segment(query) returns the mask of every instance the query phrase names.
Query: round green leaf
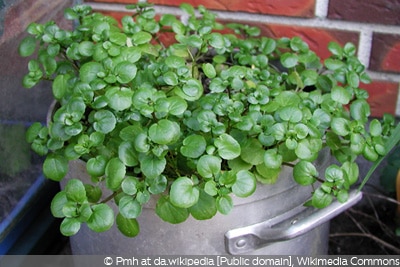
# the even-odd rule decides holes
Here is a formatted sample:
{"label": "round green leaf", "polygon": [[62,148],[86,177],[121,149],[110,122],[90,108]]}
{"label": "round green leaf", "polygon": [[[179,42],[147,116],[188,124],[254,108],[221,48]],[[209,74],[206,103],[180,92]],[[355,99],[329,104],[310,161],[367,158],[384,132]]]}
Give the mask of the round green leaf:
{"label": "round green leaf", "polygon": [[204,155],[198,160],[197,165],[197,170],[201,176],[205,177],[206,178],[211,178],[221,172],[221,165],[222,161],[220,157],[209,155]]}
{"label": "round green leaf", "polygon": [[51,206],[50,207],[52,215],[57,218],[64,218],[65,216],[63,212],[63,208],[66,204],[68,201],[65,191],[60,191],[54,196],[51,202]]}
{"label": "round green leaf", "polygon": [[203,87],[200,81],[195,79],[190,79],[183,85],[182,90],[184,94],[184,98],[190,101],[193,101],[199,99],[203,92]]}
{"label": "round green leaf", "polygon": [[195,219],[200,220],[205,220],[210,219],[215,215],[217,211],[216,202],[214,198],[208,194],[203,190],[200,190],[200,193],[199,198],[197,203],[189,208],[189,210],[191,214]]}
{"label": "round green leaf", "polygon": [[126,177],[123,181],[121,185],[121,187],[124,193],[130,195],[135,195],[137,192],[137,187],[139,182],[137,178],[133,177]]}
{"label": "round green leaf", "polygon": [[172,204],[178,207],[183,208],[188,208],[194,205],[198,201],[199,197],[199,189],[195,187],[192,180],[187,177],[180,177],[172,183],[170,193],[170,200]]}
{"label": "round green leaf", "polygon": [[85,187],[87,199],[90,203],[97,203],[100,199],[102,195],[102,189],[98,186],[94,186],[90,184],[86,184],[84,185]]}
{"label": "round green leaf", "polygon": [[105,97],[106,95],[108,101],[108,105],[112,108],[117,111],[121,111],[130,108],[132,105],[132,101],[133,91],[128,88],[124,87],[120,88],[121,87],[110,87],[112,88],[108,88],[105,94]]}
{"label": "round green leaf", "polygon": [[82,82],[89,83],[96,79],[98,74],[99,73],[104,71],[104,69],[101,63],[91,61],[84,64],[80,67],[80,71],[79,71]]}
{"label": "round green leaf", "polygon": [[70,236],[74,235],[80,230],[81,224],[78,219],[74,218],[64,218],[60,225],[60,229],[61,233],[65,236]]}
{"label": "round green leaf", "polygon": [[202,66],[203,71],[206,76],[211,79],[215,77],[216,75],[216,71],[214,67],[211,63],[204,63]]}
{"label": "round green leaf", "polygon": [[93,213],[90,217],[87,222],[88,227],[92,230],[96,232],[103,232],[109,230],[112,226],[114,222],[114,214],[113,210],[106,204],[102,203],[101,204],[93,205],[92,208]]}
{"label": "round green leaf", "polygon": [[264,162],[265,166],[272,169],[276,169],[281,167],[283,159],[282,155],[279,154],[277,150],[278,149],[268,149],[264,154]]}
{"label": "round green leaf", "polygon": [[94,176],[92,177],[97,177],[101,176],[105,173],[105,169],[107,164],[107,158],[104,156],[100,155],[96,157],[89,159],[86,164],[86,169],[89,175]]}
{"label": "round green leaf", "polygon": [[379,120],[378,119],[374,119],[372,120],[371,120],[369,128],[371,136],[378,137],[382,134],[382,126]]}
{"label": "round green leaf", "polygon": [[233,207],[233,203],[232,198],[228,195],[224,195],[222,196],[218,196],[216,200],[217,209],[220,213],[225,215],[229,214]]}
{"label": "round green leaf", "polygon": [[175,73],[171,71],[168,71],[170,72],[166,72],[163,76],[163,79],[166,84],[169,85],[174,86],[178,85],[179,81],[178,79],[178,75]]}
{"label": "round green leaf", "polygon": [[223,159],[230,160],[235,158],[239,156],[241,152],[241,149],[239,143],[233,137],[225,133],[221,135],[214,141],[214,145],[218,148],[218,153]]}
{"label": "round green leaf", "polygon": [[94,114],[94,118],[95,122],[93,124],[94,129],[99,132],[106,134],[114,130],[116,123],[116,119],[114,115],[111,111],[105,110],[99,110]]}
{"label": "round green leaf", "polygon": [[133,144],[130,142],[124,141],[119,145],[118,152],[118,156],[121,161],[127,166],[131,167],[135,166],[139,164],[138,158],[138,154],[135,149]]}
{"label": "round green leaf", "polygon": [[256,179],[254,175],[249,171],[245,170],[240,170],[236,175],[236,180],[232,187],[232,191],[236,196],[241,197],[247,197],[254,193],[254,192],[256,188]]}
{"label": "round green leaf", "polygon": [[152,141],[158,144],[167,145],[165,144],[170,144],[175,142],[179,139],[180,135],[180,129],[179,125],[175,122],[165,119],[163,119],[150,126],[149,131],[149,136]]}
{"label": "round green leaf", "polygon": [[87,200],[85,187],[81,180],[76,179],[72,179],[70,180],[69,180],[65,187],[66,196],[68,200],[79,203],[82,203]]}
{"label": "round green leaf", "polygon": [[78,47],[79,52],[82,56],[89,57],[93,55],[94,51],[94,43],[89,41],[84,41],[80,43]]}
{"label": "round green leaf", "polygon": [[43,164],[43,172],[46,177],[52,180],[56,181],[60,181],[64,178],[68,171],[68,160],[64,157],[60,155],[54,154],[49,154],[46,158]]}
{"label": "round green leaf", "polygon": [[140,227],[139,224],[136,219],[128,219],[123,216],[119,213],[117,214],[116,221],[117,227],[122,234],[127,237],[134,237],[138,235],[140,231]]}
{"label": "round green leaf", "polygon": [[186,62],[185,62],[184,58],[178,56],[172,55],[168,57],[167,57],[165,61],[168,67],[173,68],[179,68],[185,66]]}
{"label": "round green leaf", "polygon": [[344,88],[339,86],[334,86],[331,91],[331,96],[332,100],[333,100],[340,103],[340,104],[345,105],[349,103],[352,97],[350,92]]}
{"label": "round green leaf", "polygon": [[257,165],[263,163],[264,161],[264,155],[265,151],[263,148],[261,143],[256,139],[247,139],[242,145],[241,148],[241,157],[244,161],[253,165]]}
{"label": "round green leaf", "polygon": [[18,49],[19,54],[23,57],[27,57],[31,55],[35,52],[36,48],[36,40],[35,38],[31,36],[26,36],[21,42]]}
{"label": "round green leaf", "polygon": [[154,178],[160,175],[164,170],[166,165],[166,161],[165,158],[159,158],[152,154],[150,154],[140,159],[140,167],[142,172],[145,176],[150,178]]}
{"label": "round green leaf", "polygon": [[130,82],[131,81],[135,78],[137,72],[137,68],[135,64],[128,61],[124,61],[117,64],[114,71],[116,76],[117,76],[117,80],[121,83],[125,84]]}
{"label": "round green leaf", "polygon": [[332,195],[329,194],[325,192],[320,188],[319,188],[313,193],[312,200],[312,205],[317,208],[323,208],[327,206],[331,203],[333,199]]}
{"label": "round green leaf", "polygon": [[282,65],[287,68],[291,68],[296,66],[298,62],[298,56],[296,54],[292,54],[292,53],[287,52],[283,54],[280,59]]}
{"label": "round green leaf", "polygon": [[136,218],[140,215],[142,211],[142,207],[140,203],[135,199],[130,196],[123,196],[119,201],[118,205],[120,213],[126,218],[128,219],[132,219]]}
{"label": "round green leaf", "polygon": [[126,173],[126,167],[119,158],[112,158],[107,164],[105,169],[106,181],[107,188],[108,188],[115,191],[119,189],[124,178]]}
{"label": "round green leaf", "polygon": [[287,106],[282,108],[277,112],[279,112],[279,116],[280,116],[282,120],[294,123],[297,123],[301,121],[303,117],[302,111],[298,108],[293,106]]}
{"label": "round green leaf", "polygon": [[134,44],[138,45],[142,44],[146,44],[150,42],[152,38],[152,35],[150,33],[142,31],[135,33],[132,37],[132,42],[133,40]]}
{"label": "round green leaf", "polygon": [[350,132],[350,125],[349,121],[344,118],[338,117],[332,119],[331,126],[334,133],[341,136],[347,136]]}
{"label": "round green leaf", "polygon": [[316,180],[316,177],[318,177],[318,172],[316,168],[311,162],[302,160],[303,161],[298,162],[293,169],[293,176],[295,181],[299,184],[304,186],[313,184]]}
{"label": "round green leaf", "polygon": [[188,210],[185,208],[181,208],[177,207],[170,202],[168,197],[166,196],[161,196],[157,202],[156,207],[156,213],[161,219],[165,221],[173,224],[177,224],[183,222],[188,218],[189,214]]}
{"label": "round green leaf", "polygon": [[207,143],[204,137],[200,135],[190,135],[183,140],[182,145],[180,149],[181,154],[185,156],[186,157],[193,158],[197,158],[199,157],[205,152]]}

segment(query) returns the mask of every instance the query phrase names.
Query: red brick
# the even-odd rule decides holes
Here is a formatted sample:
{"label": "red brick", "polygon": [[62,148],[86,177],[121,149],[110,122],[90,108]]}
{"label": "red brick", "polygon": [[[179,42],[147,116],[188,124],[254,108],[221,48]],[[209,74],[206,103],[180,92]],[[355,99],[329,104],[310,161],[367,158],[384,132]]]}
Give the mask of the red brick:
{"label": "red brick", "polygon": [[[246,1],[240,0],[216,0],[212,1],[206,0],[189,0],[185,1],[179,0],[152,0],[148,2],[156,4],[170,6],[178,6],[182,3],[190,3],[194,6],[202,5],[209,9],[217,10],[238,11],[261,14],[280,15],[300,17],[313,17],[315,9],[315,0],[287,0],[283,1],[271,0],[250,0]],[[138,1],[126,0],[95,0],[95,2],[106,2],[130,4]]]}
{"label": "red brick", "polygon": [[375,33],[373,36],[372,49],[371,53],[370,68],[371,70],[380,71],[384,71],[400,73],[400,35],[389,34]]}
{"label": "red brick", "polygon": [[400,0],[350,0],[342,1],[344,0],[330,0],[329,5],[328,18],[332,19],[336,19],[361,22],[374,23],[397,25],[400,25]]}
{"label": "red brick", "polygon": [[398,83],[386,81],[374,81],[370,84],[362,84],[360,87],[368,91],[369,95],[368,101],[371,107],[371,115],[374,117],[382,117],[386,113],[390,114],[395,115],[396,110],[396,106],[398,97],[399,85]]}

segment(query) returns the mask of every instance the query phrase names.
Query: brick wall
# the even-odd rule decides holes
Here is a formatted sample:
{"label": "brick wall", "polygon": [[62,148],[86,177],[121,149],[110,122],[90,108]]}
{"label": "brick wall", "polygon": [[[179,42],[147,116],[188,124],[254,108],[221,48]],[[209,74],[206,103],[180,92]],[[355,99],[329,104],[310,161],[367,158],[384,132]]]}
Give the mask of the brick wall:
{"label": "brick wall", "polygon": [[[321,57],[326,57],[328,52],[326,46],[331,40],[343,44],[350,41],[358,45],[358,55],[360,59],[368,68],[374,83],[362,86],[370,92],[370,103],[373,109],[373,116],[381,116],[386,112],[400,116],[400,98],[399,93],[400,71],[400,15],[400,0],[345,0],[286,0],[282,1],[270,0],[191,0],[184,1],[177,0],[149,0],[156,5],[157,11],[161,13],[170,12],[180,14],[176,7],[183,2],[188,2],[195,6],[202,5],[217,12],[219,19],[229,21],[243,21],[249,24],[260,26],[263,35],[276,37],[291,36],[301,36],[307,41],[311,48],[317,51]],[[136,1],[128,0],[96,0],[87,2],[100,11],[121,12],[125,5]]]}

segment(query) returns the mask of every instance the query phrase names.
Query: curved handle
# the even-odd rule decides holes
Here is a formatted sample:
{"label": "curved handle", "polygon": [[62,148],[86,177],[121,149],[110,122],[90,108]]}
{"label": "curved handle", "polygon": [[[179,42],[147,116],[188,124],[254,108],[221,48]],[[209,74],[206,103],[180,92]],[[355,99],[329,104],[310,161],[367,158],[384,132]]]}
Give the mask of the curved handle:
{"label": "curved handle", "polygon": [[362,194],[359,190],[350,191],[349,198],[345,203],[341,203],[336,200],[328,206],[322,209],[317,209],[313,207],[309,207],[299,206],[283,214],[263,222],[248,226],[231,230],[225,234],[225,244],[227,252],[234,255],[249,252],[268,245],[275,242],[287,240],[297,237],[328,221],[334,217],[357,203],[362,198]]}

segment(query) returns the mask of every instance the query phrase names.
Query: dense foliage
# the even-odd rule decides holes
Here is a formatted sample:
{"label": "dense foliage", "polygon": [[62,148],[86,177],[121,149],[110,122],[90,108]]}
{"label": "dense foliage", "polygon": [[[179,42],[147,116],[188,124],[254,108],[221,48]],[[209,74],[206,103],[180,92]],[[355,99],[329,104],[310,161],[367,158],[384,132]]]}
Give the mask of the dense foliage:
{"label": "dense foliage", "polygon": [[[67,174],[69,160],[83,159],[92,181],[88,183],[77,178],[69,181],[64,190],[57,194],[52,203],[52,211],[55,217],[64,218],[61,227],[62,233],[68,236],[78,232],[82,223],[87,223],[90,229],[99,232],[108,230],[115,222],[124,235],[132,237],[138,234],[139,226],[136,219],[152,195],[159,195],[155,213],[169,223],[181,223],[190,215],[199,220],[212,218],[218,212],[226,214],[233,208],[232,193],[239,197],[249,197],[259,184],[275,183],[284,164],[293,167],[294,180],[304,186],[314,186],[314,192],[310,204],[320,208],[327,206],[335,197],[341,202],[347,201],[349,187],[357,181],[359,172],[355,159],[360,154],[372,162],[385,154],[385,141],[394,125],[394,117],[385,116],[382,123],[376,119],[368,120],[370,108],[367,102],[368,93],[359,86],[370,81],[363,66],[356,57],[355,45],[348,43],[343,47],[336,43],[330,43],[328,48],[332,56],[322,61],[300,37],[275,39],[260,36],[259,28],[234,23],[223,25],[217,22],[214,14],[200,6],[197,10],[185,3],[181,7],[186,14],[184,22],[167,13],[156,19],[155,10],[147,4],[128,5],[134,15],[125,17],[119,22],[113,18],[94,12],[87,6],[76,6],[65,11],[66,18],[80,22],[72,31],[60,29],[54,21],[42,24],[32,23],[27,30],[30,35],[23,40],[19,48],[21,56],[37,55],[28,64],[29,72],[23,80],[24,86],[30,88],[42,80],[51,80],[53,94],[58,104],[48,125],[33,124],[27,132],[27,139],[38,154],[46,156],[43,167],[44,175],[58,182]],[[328,147],[339,163],[333,164],[320,174],[313,163],[321,150]],[[120,212],[116,216],[108,203],[114,198]],[[104,186],[112,192],[107,196],[100,186]],[[172,37],[176,38],[174,44],[164,43]]]}

